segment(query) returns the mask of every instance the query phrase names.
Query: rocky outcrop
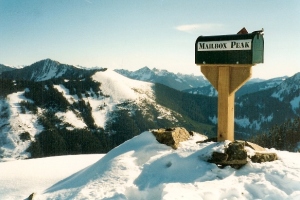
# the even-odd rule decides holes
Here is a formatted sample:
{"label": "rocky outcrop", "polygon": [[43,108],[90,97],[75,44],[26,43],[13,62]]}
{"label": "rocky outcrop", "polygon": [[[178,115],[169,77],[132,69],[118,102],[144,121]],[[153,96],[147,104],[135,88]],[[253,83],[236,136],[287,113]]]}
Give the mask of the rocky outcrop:
{"label": "rocky outcrop", "polygon": [[225,147],[225,152],[223,153],[217,152],[213,152],[212,156],[210,160],[208,160],[209,162],[214,163],[221,166],[225,166],[229,165],[233,167],[234,168],[239,168],[247,163],[247,153],[245,149],[244,150],[245,144],[245,142],[237,141],[230,143],[226,149]]}
{"label": "rocky outcrop", "polygon": [[276,153],[268,152],[255,152],[255,155],[251,157],[251,161],[255,163],[269,162],[277,160],[278,158]]}
{"label": "rocky outcrop", "polygon": [[190,133],[184,128],[180,127],[177,127],[173,128],[162,128],[154,130],[151,131],[156,138],[156,140],[160,143],[167,145],[173,148],[173,149],[177,149],[179,145],[179,143],[188,140],[190,137]]}
{"label": "rocky outcrop", "polygon": [[35,193],[33,193],[30,195],[29,196],[26,200],[33,200],[35,196]]}
{"label": "rocky outcrop", "polygon": [[[234,168],[239,168],[246,164],[249,160],[250,160],[255,163],[268,162],[273,161],[278,159],[277,154],[272,152],[268,152],[262,147],[256,144],[250,142],[242,141],[235,141],[231,143],[230,143],[226,149],[225,147],[224,153],[218,152],[213,152],[211,157],[208,161],[216,164],[223,167],[229,165]],[[247,151],[245,150],[245,146],[247,146],[253,149],[254,151],[254,155],[247,155]]]}

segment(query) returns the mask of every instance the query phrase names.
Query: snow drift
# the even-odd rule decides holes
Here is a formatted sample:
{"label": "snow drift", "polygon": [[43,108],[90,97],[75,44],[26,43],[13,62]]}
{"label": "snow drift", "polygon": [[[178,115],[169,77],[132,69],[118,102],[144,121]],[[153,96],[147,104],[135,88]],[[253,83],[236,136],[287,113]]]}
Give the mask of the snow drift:
{"label": "snow drift", "polygon": [[[239,170],[228,167],[221,169],[214,164],[206,162],[213,151],[221,151],[228,142],[217,143],[211,142],[196,145],[196,141],[205,139],[205,136],[196,134],[187,141],[181,143],[180,147],[176,150],[157,142],[154,136],[149,132],[144,132],[109,152],[97,162],[89,167],[82,170],[57,183],[50,187],[43,193],[37,195],[37,199],[156,199],[272,199],[300,199],[300,154],[280,151],[274,149],[268,150],[276,152],[279,157],[277,161],[258,164],[250,162]],[[252,149],[247,149],[248,153],[251,153]]]}

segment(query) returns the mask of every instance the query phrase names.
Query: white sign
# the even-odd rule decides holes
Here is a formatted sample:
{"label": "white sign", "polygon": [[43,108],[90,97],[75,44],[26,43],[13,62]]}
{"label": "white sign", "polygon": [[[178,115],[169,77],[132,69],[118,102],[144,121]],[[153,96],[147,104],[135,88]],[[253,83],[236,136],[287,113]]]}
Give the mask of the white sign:
{"label": "white sign", "polygon": [[198,51],[219,51],[238,50],[251,50],[251,39],[246,39],[248,40],[237,40],[219,41],[214,41],[202,42],[198,42]]}

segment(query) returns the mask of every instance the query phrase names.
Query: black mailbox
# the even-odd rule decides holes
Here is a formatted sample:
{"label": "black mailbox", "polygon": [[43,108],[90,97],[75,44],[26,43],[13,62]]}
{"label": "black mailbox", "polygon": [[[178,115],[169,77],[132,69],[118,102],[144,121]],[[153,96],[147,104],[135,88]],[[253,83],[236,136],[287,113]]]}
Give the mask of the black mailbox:
{"label": "black mailbox", "polygon": [[263,34],[260,30],[252,33],[248,34],[222,35],[216,36],[199,36],[196,41],[195,46],[195,63],[199,65],[208,64],[253,64],[263,63],[264,57],[264,43]]}

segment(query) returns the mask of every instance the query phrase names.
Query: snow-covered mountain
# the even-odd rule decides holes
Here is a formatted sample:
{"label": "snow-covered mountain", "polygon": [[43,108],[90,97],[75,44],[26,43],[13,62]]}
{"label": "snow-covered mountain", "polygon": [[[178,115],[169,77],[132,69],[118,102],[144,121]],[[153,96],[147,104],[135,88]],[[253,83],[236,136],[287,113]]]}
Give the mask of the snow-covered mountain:
{"label": "snow-covered mountain", "polygon": [[269,89],[264,90],[254,93],[244,95],[237,98],[235,104],[236,111],[235,120],[237,124],[241,129],[245,128],[248,132],[250,128],[255,131],[260,130],[266,131],[270,128],[270,124],[281,124],[286,120],[296,118],[300,116],[300,108],[299,110],[300,102],[300,86],[299,72],[293,76],[285,79],[277,86]]}
{"label": "snow-covered mountain", "polygon": [[277,99],[282,102],[285,102],[289,103],[295,113],[299,113],[300,93],[300,73],[298,73],[293,76],[289,78],[285,81],[280,84],[273,92],[271,96]]}
{"label": "snow-covered mountain", "polygon": [[[212,134],[214,125],[204,116],[215,110],[201,107],[201,103],[196,103],[198,98],[191,95],[183,96],[182,98],[194,103],[192,109],[187,107],[182,108],[182,102],[176,102],[176,99],[169,99],[165,94],[181,96],[183,93],[164,86],[130,79],[110,70],[95,71],[81,74],[73,73],[68,79],[65,73],[51,73],[58,72],[57,68],[65,66],[48,61],[42,61],[43,65],[35,64],[26,68],[35,69],[35,65],[47,67],[49,76],[46,72],[37,74],[35,70],[31,70],[33,75],[26,78],[34,81],[1,79],[4,90],[0,91],[2,98],[0,102],[0,145],[1,159],[6,160],[12,158],[26,158],[30,156],[37,157],[66,154],[105,152],[145,130],[162,127],[175,126],[184,126],[208,134]],[[57,78],[57,74],[64,74]],[[187,112],[187,108],[194,112]],[[215,102],[210,100],[208,104]],[[31,155],[26,151],[30,151]]]}
{"label": "snow-covered mountain", "polygon": [[[258,92],[264,90],[265,90],[276,87],[277,86],[281,83],[287,78],[289,77],[285,76],[284,77],[280,77],[267,80],[259,79],[252,79],[245,83],[236,93],[236,97],[238,97],[246,94]],[[218,93],[213,86],[209,84],[210,85],[202,86],[197,88],[193,88],[185,90],[182,91],[187,92],[193,94],[199,94],[209,96],[216,96],[219,94]]]}
{"label": "snow-covered mountain", "polygon": [[0,74],[1,74],[6,71],[10,71],[15,69],[8,66],[6,66],[2,64],[0,64]]}
{"label": "snow-covered mountain", "polygon": [[[177,150],[157,142],[156,138],[149,132],[144,132],[110,151],[105,155],[84,155],[51,157],[39,159],[30,159],[0,163],[1,178],[0,183],[0,195],[2,199],[25,199],[34,192],[34,199],[125,199],[135,200],[146,199],[179,200],[208,199],[237,199],[241,200],[258,199],[267,199],[278,200],[287,199],[296,200],[300,198],[300,154],[272,149],[266,150],[278,154],[278,160],[271,162],[253,163],[250,159],[247,164],[238,170],[228,167],[220,168],[215,164],[207,162],[213,151],[222,152],[228,141],[219,143],[212,142],[197,144],[196,142],[206,138],[200,134],[196,134],[187,141],[182,142]],[[253,150],[247,147],[246,150],[248,155],[253,154]]]}
{"label": "snow-covered mountain", "polygon": [[[155,68],[151,70],[149,67],[144,67],[140,69],[135,71],[131,71],[122,69],[116,69],[115,71],[127,77],[137,80],[163,84],[169,87],[192,94],[198,94],[208,96],[217,96],[217,92],[211,84],[202,76],[198,76],[182,74],[178,73],[176,74],[169,72],[165,70],[159,70]],[[280,77],[267,80],[259,79],[255,78],[250,80],[242,87],[236,92],[236,97],[238,97],[249,93],[253,93],[275,87],[279,85],[283,81],[288,77],[286,76]]]}
{"label": "snow-covered mountain", "polygon": [[[116,146],[146,130],[155,128],[179,126],[204,134],[210,137],[214,137],[216,133],[217,116],[217,98],[208,96],[191,94],[173,89],[164,85],[135,80],[125,77],[114,71],[105,69],[89,70],[63,64],[47,59],[17,70],[2,73],[7,78],[0,78],[1,83],[0,98],[0,160],[6,160],[12,158],[40,157],[67,154],[98,153],[105,153]],[[281,124],[287,119],[299,117],[299,73],[294,76],[284,80],[277,86],[236,97],[235,118],[237,138],[249,138],[252,134],[268,130],[276,124]],[[20,76],[21,71],[27,76]],[[157,70],[162,74],[166,72]],[[172,78],[177,79],[178,75]],[[252,83],[257,84],[262,82]]]}
{"label": "snow-covered mountain", "polygon": [[203,76],[198,76],[182,74],[179,73],[175,74],[166,70],[160,70],[155,68],[151,70],[151,69],[147,67],[144,67],[140,69],[135,71],[131,71],[122,69],[116,69],[115,71],[129,78],[131,78],[137,80],[145,81],[153,83],[159,83],[181,91],[182,90],[198,87],[208,85],[209,83],[205,80]]}
{"label": "snow-covered mountain", "polygon": [[70,65],[62,64],[56,61],[50,59],[46,59],[37,62],[29,66],[24,67],[19,69],[10,70],[2,73],[0,77],[8,79],[23,80],[38,81],[42,81],[51,79],[56,78],[81,78],[85,76],[86,75],[94,73],[94,71],[99,71],[100,69],[87,70]]}

